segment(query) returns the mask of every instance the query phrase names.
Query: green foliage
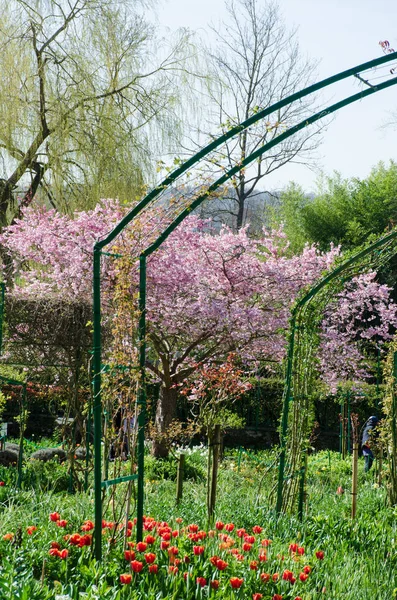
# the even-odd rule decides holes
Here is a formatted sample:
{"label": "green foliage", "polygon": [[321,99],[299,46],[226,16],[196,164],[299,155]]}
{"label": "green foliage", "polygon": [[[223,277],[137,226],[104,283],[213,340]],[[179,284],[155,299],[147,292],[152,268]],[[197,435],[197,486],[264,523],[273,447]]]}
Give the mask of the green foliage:
{"label": "green foliage", "polygon": [[304,194],[303,190],[294,184],[290,185],[281,197],[281,208],[276,220],[285,222],[285,229],[293,251],[300,251],[306,242],[317,243],[322,250],[328,249],[330,243],[341,244],[343,249],[354,248],[366,242],[371,235],[378,236],[397,223],[397,164],[391,161],[388,167],[381,163],[373,168],[367,179],[363,180],[356,178],[344,179],[337,173],[330,177],[323,177],[318,184],[318,191],[312,199]]}

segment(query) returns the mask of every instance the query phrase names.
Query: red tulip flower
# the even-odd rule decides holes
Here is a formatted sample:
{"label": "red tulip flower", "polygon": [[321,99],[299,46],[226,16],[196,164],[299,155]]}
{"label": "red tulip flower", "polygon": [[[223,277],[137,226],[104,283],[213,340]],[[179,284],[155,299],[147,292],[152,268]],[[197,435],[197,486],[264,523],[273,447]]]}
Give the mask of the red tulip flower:
{"label": "red tulip flower", "polygon": [[153,564],[156,559],[156,555],[153,553],[148,553],[144,555],[145,560],[147,564]]}
{"label": "red tulip flower", "polygon": [[36,532],[37,528],[37,527],[33,525],[34,526],[28,526],[26,530],[28,535],[32,535],[35,530]]}
{"label": "red tulip flower", "polygon": [[254,525],[252,529],[254,534],[260,534],[262,532],[263,528],[257,525]]}
{"label": "red tulip flower", "polygon": [[225,530],[229,532],[229,533],[233,531],[235,527],[233,523],[230,523],[225,525]]}
{"label": "red tulip flower", "polygon": [[297,551],[298,555],[303,556],[305,552],[304,548],[302,547],[298,547]]}
{"label": "red tulip flower", "polygon": [[147,548],[147,544],[144,542],[138,542],[136,545],[136,550],[139,552],[145,552]]}
{"label": "red tulip flower", "polygon": [[262,573],[260,574],[260,578],[264,583],[268,583],[270,580],[270,575],[267,573]]}
{"label": "red tulip flower", "polygon": [[0,487],[1,487],[5,486],[5,482],[4,481],[0,481]]}
{"label": "red tulip flower", "polygon": [[299,578],[302,582],[305,582],[307,580],[308,576],[308,574],[304,573],[300,573]]}
{"label": "red tulip flower", "polygon": [[196,578],[196,582],[200,587],[204,587],[207,583],[207,582],[206,578],[202,577],[198,577]]}
{"label": "red tulip flower", "polygon": [[317,559],[319,560],[323,560],[324,558],[324,552],[322,551],[317,551],[315,554]]}
{"label": "red tulip flower", "polygon": [[132,580],[132,575],[128,573],[126,574],[121,574],[120,577],[120,583],[123,584],[130,584]]}
{"label": "red tulip flower", "polygon": [[62,560],[65,560],[68,556],[68,550],[66,549],[62,549],[64,550],[61,550],[59,555]]}
{"label": "red tulip flower", "polygon": [[196,524],[190,524],[188,527],[189,532],[194,533],[196,533],[199,529],[198,525]]}
{"label": "red tulip flower", "polygon": [[230,584],[233,589],[239,589],[242,585],[244,580],[242,579],[244,578],[233,577],[231,578],[230,579]]}
{"label": "red tulip flower", "polygon": [[126,550],[124,553],[125,560],[126,560],[129,562],[135,559],[135,552],[132,550]]}
{"label": "red tulip flower", "polygon": [[156,564],[150,564],[148,568],[149,572],[149,573],[153,574],[157,574],[158,572],[158,565]]}
{"label": "red tulip flower", "polygon": [[218,590],[219,586],[219,580],[218,580],[215,579],[210,582],[210,587],[215,590]]}
{"label": "red tulip flower", "polygon": [[216,529],[220,531],[223,530],[224,526],[224,523],[220,521],[217,521],[215,524]]}
{"label": "red tulip flower", "polygon": [[307,566],[304,566],[302,570],[303,570],[304,573],[309,574],[310,574],[311,570],[312,570],[310,566],[306,565]]}
{"label": "red tulip flower", "polygon": [[272,598],[272,600],[283,600],[283,599],[282,595],[278,594],[274,594]]}
{"label": "red tulip flower", "polygon": [[261,600],[263,597],[264,596],[260,593],[254,593],[252,597],[252,600]]}
{"label": "red tulip flower", "polygon": [[199,556],[197,555],[202,555],[204,552],[204,546],[193,546],[193,551],[194,555]]}
{"label": "red tulip flower", "polygon": [[54,513],[50,513],[49,517],[51,522],[56,522],[60,520],[60,514],[57,512],[52,512]]}
{"label": "red tulip flower", "polygon": [[155,537],[149,534],[149,535],[146,536],[144,540],[148,545],[153,545],[151,544],[155,543]]}
{"label": "red tulip flower", "polygon": [[131,568],[134,573],[139,573],[142,571],[143,567],[143,563],[139,561],[135,560],[132,560],[130,564]]}
{"label": "red tulip flower", "polygon": [[218,559],[216,562],[216,568],[221,571],[223,571],[228,567],[228,563],[225,561],[221,559]]}
{"label": "red tulip flower", "polygon": [[63,528],[67,526],[68,521],[66,520],[58,520],[57,519],[56,524],[58,527],[62,527]]}

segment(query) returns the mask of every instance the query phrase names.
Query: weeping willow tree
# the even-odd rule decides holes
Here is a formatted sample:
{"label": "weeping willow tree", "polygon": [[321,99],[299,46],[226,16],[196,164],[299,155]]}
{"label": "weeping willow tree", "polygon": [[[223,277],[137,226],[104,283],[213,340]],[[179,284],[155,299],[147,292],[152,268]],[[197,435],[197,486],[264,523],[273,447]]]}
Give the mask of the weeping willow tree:
{"label": "weeping willow tree", "polygon": [[343,261],[341,258],[339,265],[299,298],[292,310],[290,324],[286,374],[283,401],[283,411],[280,428],[280,455],[277,494],[277,512],[286,512],[294,510],[298,503],[298,510],[302,515],[306,470],[306,460],[309,438],[314,418],[313,393],[318,381],[319,351],[321,325],[326,311],[347,283],[357,276],[372,271],[376,271],[384,264],[388,262],[397,251],[397,231],[393,231]]}
{"label": "weeping willow tree", "polygon": [[1,23],[0,32],[0,226],[9,223],[21,207],[28,205],[37,193],[56,209],[70,212],[77,208],[88,208],[96,203],[100,197],[117,197],[130,200],[141,194],[143,181],[148,173],[149,161],[174,140],[179,130],[178,110],[183,73],[183,57],[190,48],[183,34],[171,43],[159,39],[154,28],[145,21],[139,2],[108,0],[31,0],[0,0]]}

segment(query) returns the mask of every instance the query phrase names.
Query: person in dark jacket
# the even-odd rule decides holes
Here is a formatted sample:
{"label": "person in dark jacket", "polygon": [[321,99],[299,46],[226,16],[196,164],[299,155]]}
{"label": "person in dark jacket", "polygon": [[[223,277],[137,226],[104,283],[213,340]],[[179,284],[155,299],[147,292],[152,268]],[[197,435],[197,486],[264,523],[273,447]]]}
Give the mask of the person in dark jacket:
{"label": "person in dark jacket", "polygon": [[374,458],[374,455],[371,446],[376,435],[376,431],[375,430],[380,420],[375,416],[371,416],[367,421],[364,426],[362,438],[362,452],[365,459],[365,464],[364,471],[368,472],[372,466]]}

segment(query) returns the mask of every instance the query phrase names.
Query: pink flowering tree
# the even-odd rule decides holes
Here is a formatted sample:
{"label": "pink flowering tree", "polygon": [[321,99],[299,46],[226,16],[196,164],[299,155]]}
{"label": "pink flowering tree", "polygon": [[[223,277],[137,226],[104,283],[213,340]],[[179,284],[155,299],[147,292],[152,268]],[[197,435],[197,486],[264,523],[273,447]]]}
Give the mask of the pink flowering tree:
{"label": "pink flowering tree", "polygon": [[[222,363],[230,352],[237,353],[246,363],[264,361],[277,366],[284,356],[284,334],[288,321],[290,306],[302,288],[313,283],[333,262],[339,250],[331,249],[329,253],[322,254],[313,246],[307,246],[300,256],[287,256],[285,236],[282,231],[264,232],[262,239],[251,239],[246,228],[235,234],[225,227],[219,232],[211,230],[211,224],[192,216],[177,228],[148,262],[147,314],[148,328],[148,350],[147,367],[160,383],[160,398],[157,405],[156,426],[160,436],[164,434],[175,416],[179,387],[199,365],[212,361]],[[120,218],[122,211],[116,202],[107,202],[92,211],[76,213],[73,218],[42,209],[29,208],[29,218],[19,220],[2,234],[0,241],[12,255],[15,274],[14,295],[44,298],[48,295],[57,294],[65,298],[91,298],[92,280],[92,249],[94,241],[111,229]],[[142,246],[144,224],[118,240],[117,250],[135,255]],[[131,269],[131,296],[137,292],[137,269]],[[104,273],[107,286],[112,283],[112,273]],[[158,453],[166,453],[166,446],[159,444]]]}
{"label": "pink flowering tree", "polygon": [[376,349],[381,349],[383,345],[392,339],[397,326],[397,305],[390,299],[391,288],[376,281],[376,272],[370,272],[353,278],[327,307],[321,327],[319,353],[320,371],[323,378],[334,394],[341,382],[349,380],[356,381],[363,381],[370,376],[369,354]]}

